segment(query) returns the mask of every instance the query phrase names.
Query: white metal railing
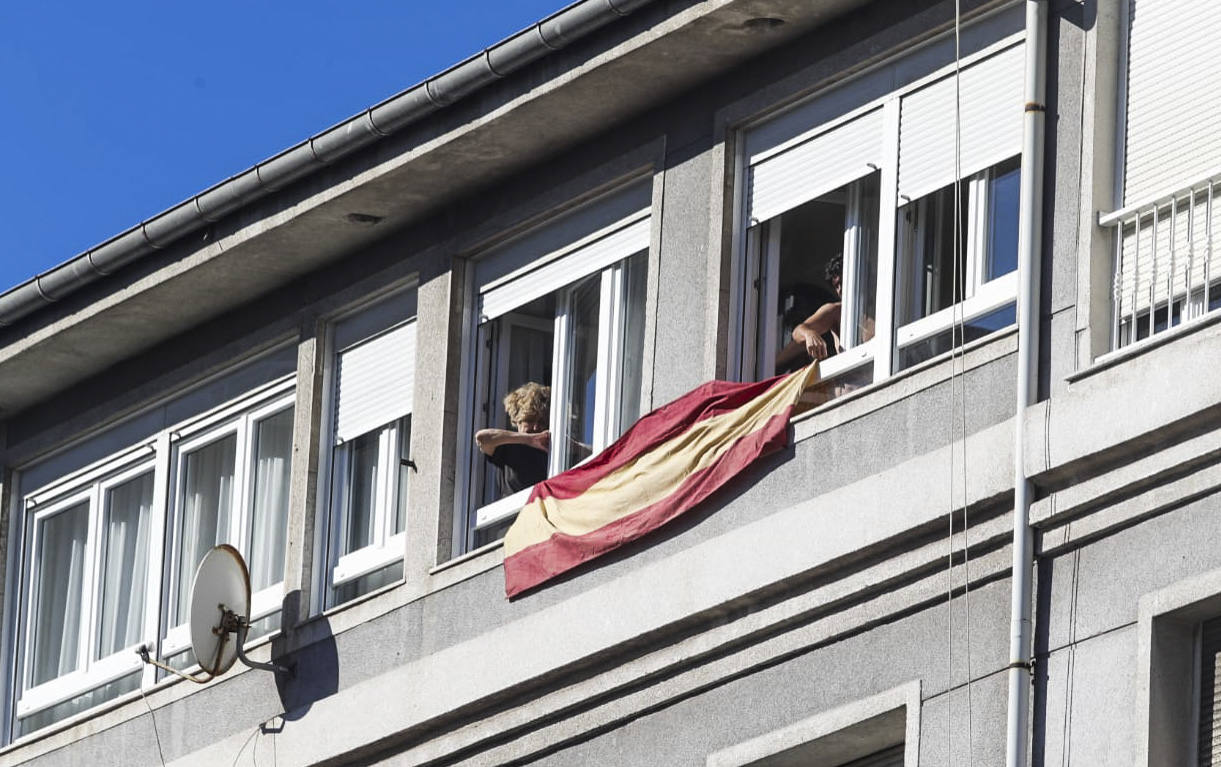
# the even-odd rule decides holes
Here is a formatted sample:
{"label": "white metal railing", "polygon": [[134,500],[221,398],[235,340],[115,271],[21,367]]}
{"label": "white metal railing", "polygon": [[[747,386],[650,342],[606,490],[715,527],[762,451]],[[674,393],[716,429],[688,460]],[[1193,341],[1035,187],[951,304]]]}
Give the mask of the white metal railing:
{"label": "white metal railing", "polygon": [[1183,187],[1099,216],[1099,225],[1112,230],[1115,246],[1112,289],[1112,348],[1117,349],[1200,317],[1221,306],[1221,286],[1212,284],[1219,275],[1214,265],[1214,230],[1221,235],[1221,224],[1214,228],[1213,219],[1221,205],[1221,172],[1215,172]]}

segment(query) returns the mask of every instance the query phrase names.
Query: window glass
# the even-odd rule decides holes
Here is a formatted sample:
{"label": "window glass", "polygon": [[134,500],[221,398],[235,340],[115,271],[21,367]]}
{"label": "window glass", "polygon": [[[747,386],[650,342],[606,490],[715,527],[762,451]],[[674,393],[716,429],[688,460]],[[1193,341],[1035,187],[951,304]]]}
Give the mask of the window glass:
{"label": "window glass", "polygon": [[647,282],[647,257],[641,252],[627,261],[627,306],[623,350],[623,371],[619,395],[620,411],[617,433],[621,434],[641,417],[641,388],[644,348],[644,325]]}
{"label": "window glass", "polygon": [[349,447],[348,498],[344,515],[343,553],[347,554],[373,544],[373,531],[379,463],[379,448],[384,429],[362,435],[355,439]]}
{"label": "window glass", "polygon": [[596,277],[582,281],[570,291],[570,342],[571,356],[568,387],[569,396],[565,409],[560,411],[567,419],[567,443],[560,471],[574,466],[589,455],[595,440],[595,413],[597,409],[599,324],[600,279]]}
{"label": "window glass", "polygon": [[[960,297],[963,291],[961,281],[965,279],[968,208],[969,201],[966,184],[960,182],[957,214],[955,208],[955,185],[951,184],[899,210],[901,226],[908,234],[905,262],[902,269],[903,283],[901,322],[910,322],[930,315],[955,303],[955,287]],[[954,240],[957,226],[960,240],[956,249]],[[960,282],[955,286],[955,271]]]}
{"label": "window glass", "polygon": [[182,459],[183,488],[180,498],[182,511],[178,554],[177,597],[175,615],[178,623],[186,623],[194,572],[202,558],[213,546],[227,541],[233,498],[233,486],[237,440],[236,435],[230,435],[186,454]]}
{"label": "window glass", "polygon": [[988,253],[986,279],[990,280],[1015,271],[1017,267],[1020,176],[1020,163],[1018,157],[998,167],[989,179]]}
{"label": "window glass", "polygon": [[[903,369],[938,356],[951,350],[954,336],[959,331],[955,328],[950,328],[926,339],[903,348],[900,352],[899,367]],[[1014,324],[1016,320],[1015,305],[1011,304],[999,310],[966,322],[963,328],[962,337],[957,340],[958,345],[971,342]]]}
{"label": "window glass", "polygon": [[256,592],[282,581],[286,543],[290,471],[293,431],[294,410],[290,408],[256,422],[253,496],[249,524],[250,548],[248,558],[252,589]]}
{"label": "window glass", "polygon": [[83,613],[82,595],[84,582],[85,554],[89,506],[86,501],[51,515],[39,524],[37,559],[34,592],[31,686],[37,685],[76,670],[79,663],[80,620]]}
{"label": "window glass", "polygon": [[151,518],[153,499],[153,472],[147,472],[107,490],[105,501],[105,520],[102,527],[101,605],[98,635],[94,658],[101,659],[140,642],[146,613],[145,606]]}

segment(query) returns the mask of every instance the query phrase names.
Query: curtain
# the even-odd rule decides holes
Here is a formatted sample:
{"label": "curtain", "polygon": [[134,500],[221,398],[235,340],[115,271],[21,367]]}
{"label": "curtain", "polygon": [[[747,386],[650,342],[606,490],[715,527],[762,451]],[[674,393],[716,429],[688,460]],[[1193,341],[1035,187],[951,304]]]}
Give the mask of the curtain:
{"label": "curtain", "polygon": [[145,612],[150,526],[153,498],[153,475],[151,471],[108,490],[106,495],[102,570],[101,575],[101,610],[98,641],[94,657],[100,659],[138,643],[141,637]]}
{"label": "curtain", "polygon": [[33,665],[30,681],[31,687],[54,679],[77,669],[82,609],[82,596],[85,548],[88,528],[89,503],[83,502],[46,518],[40,525],[39,548],[36,553],[34,601]]}
{"label": "curtain", "polygon": [[174,614],[177,625],[187,621],[190,596],[195,569],[211,547],[227,540],[232,502],[236,444],[236,435],[231,435],[185,455],[183,477],[181,525],[179,539],[179,552],[176,610]]}
{"label": "curtain", "polygon": [[282,581],[287,528],[288,494],[294,418],[293,409],[289,408],[258,422],[256,429],[254,492],[250,520],[250,541],[249,564],[252,588],[256,592]]}

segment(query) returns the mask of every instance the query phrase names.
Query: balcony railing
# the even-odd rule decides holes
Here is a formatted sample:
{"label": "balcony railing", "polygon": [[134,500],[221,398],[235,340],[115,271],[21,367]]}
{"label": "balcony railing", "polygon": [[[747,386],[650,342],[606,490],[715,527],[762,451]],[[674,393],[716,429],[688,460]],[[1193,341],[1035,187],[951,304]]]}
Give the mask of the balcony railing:
{"label": "balcony railing", "polygon": [[1221,171],[1176,190],[1126,207],[1099,217],[1099,225],[1113,229],[1114,244],[1112,348],[1116,349],[1196,319],[1221,307],[1221,273],[1215,255],[1221,247],[1213,241],[1215,236],[1221,236],[1221,222],[1214,223],[1214,217],[1221,214]]}

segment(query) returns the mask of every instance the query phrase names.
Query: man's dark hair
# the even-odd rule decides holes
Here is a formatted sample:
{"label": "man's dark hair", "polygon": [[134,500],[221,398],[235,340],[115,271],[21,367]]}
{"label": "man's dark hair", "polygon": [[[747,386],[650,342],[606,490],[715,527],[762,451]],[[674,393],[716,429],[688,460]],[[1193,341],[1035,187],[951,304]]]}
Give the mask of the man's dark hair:
{"label": "man's dark hair", "polygon": [[834,278],[838,277],[842,279],[842,254],[836,254],[827,261],[825,269],[825,279],[828,284],[832,284]]}

